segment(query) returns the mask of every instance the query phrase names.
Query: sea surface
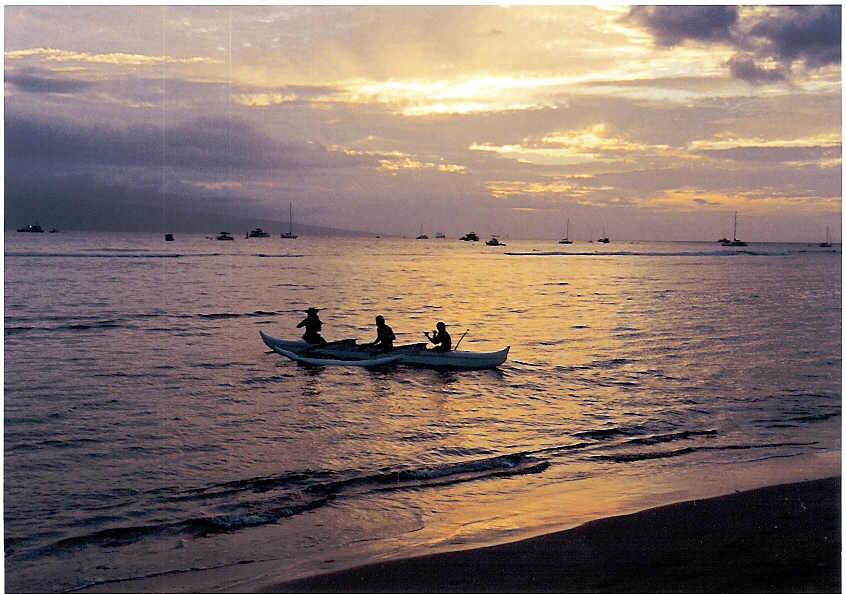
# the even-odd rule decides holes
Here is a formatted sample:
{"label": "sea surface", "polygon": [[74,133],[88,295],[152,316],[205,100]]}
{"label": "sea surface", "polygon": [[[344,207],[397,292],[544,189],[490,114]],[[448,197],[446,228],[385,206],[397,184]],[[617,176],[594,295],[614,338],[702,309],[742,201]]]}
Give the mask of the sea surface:
{"label": "sea surface", "polygon": [[[506,241],[504,248],[448,239],[243,238],[227,242],[200,235],[177,235],[173,243],[153,234],[6,233],[4,241],[4,538],[6,591],[239,590],[372,561],[504,542],[666,503],[773,484],[840,474],[842,345],[841,246],[828,249],[811,244],[754,244],[738,249],[709,243]],[[508,360],[496,370],[454,371],[396,366],[378,368],[306,366],[268,352],[258,333],[297,339],[297,324],[308,306],[319,307],[326,339],[375,340],[375,315],[382,314],[402,343],[425,341],[423,333],[444,320],[460,350],[489,351],[512,345]]]}

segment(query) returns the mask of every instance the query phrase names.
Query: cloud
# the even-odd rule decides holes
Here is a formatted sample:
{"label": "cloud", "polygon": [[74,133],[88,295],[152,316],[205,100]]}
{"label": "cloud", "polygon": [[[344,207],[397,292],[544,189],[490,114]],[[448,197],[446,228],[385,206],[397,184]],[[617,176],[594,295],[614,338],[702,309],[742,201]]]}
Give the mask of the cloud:
{"label": "cloud", "polygon": [[[287,220],[290,200],[302,221],[393,233],[417,233],[419,224],[438,221],[450,235],[488,224],[490,209],[535,208],[579,202],[587,212],[626,202],[632,219],[653,194],[674,192],[691,206],[762,188],[798,196],[821,196],[827,213],[840,195],[841,79],[823,17],[840,8],[780,6],[613,8],[563,6],[519,7],[188,7],[10,7],[7,14],[6,105],[6,175],[20,182],[17,200],[26,208],[28,182],[38,183],[42,196],[76,202],[95,194],[159,206],[166,191],[169,203],[193,197],[198,208],[222,212],[273,210]],[[159,61],[164,57],[203,56],[211,62],[179,64]],[[625,25],[618,21],[623,14],[637,15]],[[742,82],[771,86],[763,91]]]}
{"label": "cloud", "polygon": [[764,42],[758,56],[769,55],[788,65],[797,60],[804,60],[808,68],[818,68],[831,64],[839,64],[841,60],[841,8],[838,4],[827,6],[805,6],[783,7],[762,17],[751,29],[749,34]]}
{"label": "cloud", "polygon": [[327,102],[340,100],[339,90],[330,86],[320,86],[289,85],[284,87],[265,89],[258,89],[251,87],[244,87],[244,93],[232,93],[232,102],[245,107],[258,107],[262,108],[289,103],[302,102]]}
{"label": "cloud", "polygon": [[224,118],[203,118],[162,128],[154,125],[141,125],[122,127],[103,125],[85,125],[62,120],[10,115],[5,120],[5,151],[7,161],[49,163],[51,167],[66,167],[70,169],[88,166],[111,166],[166,167],[202,171],[211,169],[249,171],[263,170],[268,171],[345,165],[362,159],[329,150],[315,143],[283,143],[260,134],[247,122]]}
{"label": "cloud", "polygon": [[827,160],[832,161],[839,160],[841,153],[840,146],[832,147],[740,147],[718,150],[705,150],[701,153],[716,158],[737,161],[774,162],[792,163],[796,162],[823,163]]}
{"label": "cloud", "polygon": [[122,52],[106,53],[96,53],[72,51],[53,48],[31,48],[22,50],[7,51],[3,54],[7,60],[36,57],[49,61],[64,62],[84,62],[115,65],[146,65],[166,63],[171,64],[196,64],[200,63],[223,64],[222,60],[203,57],[176,57],[160,55],[131,54]]}
{"label": "cloud", "polygon": [[734,48],[738,53],[725,62],[734,77],[755,84],[782,82],[791,77],[793,64],[800,60],[806,69],[813,70],[841,62],[841,7],[837,5],[821,6],[783,6],[741,9],[731,6],[636,6],[623,18],[624,22],[633,23],[647,30],[658,46],[670,48],[689,41],[708,44],[717,43]]}
{"label": "cloud", "polygon": [[667,47],[678,45],[687,40],[718,42],[725,42],[731,39],[730,29],[738,20],[738,7],[727,6],[636,6],[631,9],[627,19],[644,27],[653,35],[657,44]]}
{"label": "cloud", "polygon": [[784,64],[776,64],[770,68],[765,68],[757,64],[753,57],[737,55],[728,60],[727,64],[732,75],[736,78],[744,80],[751,83],[766,83],[783,81],[789,78],[790,74],[789,70]]}
{"label": "cloud", "polygon": [[29,69],[20,73],[10,73],[5,76],[5,81],[11,84],[20,90],[30,93],[42,93],[65,94],[75,93],[91,87],[94,84],[88,81],[52,76],[48,74],[42,75],[39,70],[33,69]]}

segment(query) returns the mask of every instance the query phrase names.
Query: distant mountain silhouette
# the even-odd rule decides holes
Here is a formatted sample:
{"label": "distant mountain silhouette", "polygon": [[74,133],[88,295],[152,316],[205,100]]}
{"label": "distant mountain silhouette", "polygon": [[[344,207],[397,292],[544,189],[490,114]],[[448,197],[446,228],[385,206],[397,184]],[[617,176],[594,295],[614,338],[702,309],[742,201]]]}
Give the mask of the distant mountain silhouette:
{"label": "distant mountain silhouette", "polygon": [[[13,230],[36,221],[45,228],[54,227],[63,231],[99,231],[215,234],[224,229],[242,238],[249,230],[260,227],[275,237],[288,230],[289,226],[286,200],[285,212],[280,214],[278,219],[265,216],[250,216],[243,210],[236,215],[214,213],[204,204],[192,202],[185,208],[176,208],[175,204],[185,204],[176,197],[168,197],[162,205],[160,200],[145,192],[135,192],[86,184],[75,187],[67,184],[60,188],[42,184],[16,184],[7,179],[5,186],[4,211],[4,229]],[[301,236],[376,236],[371,233],[298,223],[295,215],[294,232]],[[223,208],[233,209],[230,203]]]}

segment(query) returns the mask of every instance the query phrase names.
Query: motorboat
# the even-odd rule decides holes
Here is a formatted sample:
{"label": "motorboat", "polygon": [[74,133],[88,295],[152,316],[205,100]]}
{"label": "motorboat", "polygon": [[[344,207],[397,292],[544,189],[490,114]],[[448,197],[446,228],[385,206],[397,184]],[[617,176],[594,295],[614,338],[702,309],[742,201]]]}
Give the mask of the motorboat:
{"label": "motorboat", "polygon": [[217,236],[216,239],[219,240],[234,240],[234,238],[229,232],[225,231],[221,231]]}
{"label": "motorboat", "polygon": [[270,237],[270,234],[264,231],[260,227],[256,227],[256,228],[248,232],[247,237],[250,238],[261,238]]}
{"label": "motorboat", "polygon": [[597,242],[606,244],[610,241],[605,230],[604,224],[603,226],[603,232],[601,236],[597,239]]}
{"label": "motorboat", "polygon": [[506,244],[500,241],[497,237],[498,236],[492,236],[490,239],[485,242],[486,245],[491,246],[505,246]]}
{"label": "motorboat", "polygon": [[460,240],[465,241],[479,241],[479,239],[478,235],[474,232],[469,232],[460,238]]}
{"label": "motorboat", "polygon": [[17,232],[41,233],[44,232],[42,227],[37,224],[30,224],[25,227],[19,228],[18,227]]}

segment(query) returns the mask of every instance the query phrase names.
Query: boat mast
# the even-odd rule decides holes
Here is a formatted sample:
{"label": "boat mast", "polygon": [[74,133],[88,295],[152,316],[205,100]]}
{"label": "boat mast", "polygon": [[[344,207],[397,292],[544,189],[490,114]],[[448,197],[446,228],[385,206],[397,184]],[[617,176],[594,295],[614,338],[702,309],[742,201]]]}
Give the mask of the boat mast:
{"label": "boat mast", "polygon": [[289,234],[292,235],[293,228],[292,227],[292,200],[289,204]]}
{"label": "boat mast", "polygon": [[737,213],[735,210],[734,217],[734,223],[733,240],[735,241],[737,240],[736,236],[737,220]]}

